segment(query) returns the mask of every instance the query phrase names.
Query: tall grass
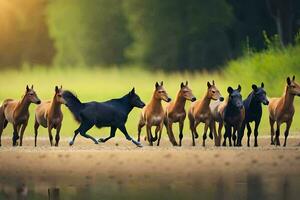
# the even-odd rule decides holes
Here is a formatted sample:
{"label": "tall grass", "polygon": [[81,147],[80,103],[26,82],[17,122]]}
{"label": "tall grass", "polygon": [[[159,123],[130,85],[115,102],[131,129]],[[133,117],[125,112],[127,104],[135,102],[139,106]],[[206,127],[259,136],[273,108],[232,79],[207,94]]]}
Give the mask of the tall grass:
{"label": "tall grass", "polygon": [[[214,79],[223,96],[227,96],[226,90],[229,85],[235,87],[240,83],[242,86],[242,92],[244,99],[251,91],[251,84],[256,84],[265,83],[265,87],[269,96],[280,96],[283,92],[287,75],[288,76],[296,75],[296,80],[300,78],[300,46],[297,46],[284,49],[270,49],[260,53],[251,53],[237,60],[229,62],[226,67],[222,72],[211,73],[201,72],[195,73],[183,72],[167,73],[160,71],[153,72],[143,70],[137,67],[117,68],[119,67],[103,68],[88,68],[83,66],[72,68],[64,68],[56,67],[52,68],[34,67],[35,68],[25,67],[20,70],[7,70],[1,72],[0,87],[0,101],[9,98],[20,99],[25,90],[26,84],[33,84],[36,91],[39,97],[44,100],[52,98],[55,85],[63,85],[63,88],[74,91],[83,102],[94,100],[101,101],[113,98],[121,97],[135,87],[137,92],[146,103],[150,100],[154,87],[154,82],[163,80],[166,89],[171,97],[174,99],[177,92],[182,81],[188,80],[195,96],[199,99],[203,96],[207,88],[206,82]],[[62,128],[61,135],[70,137],[78,126],[68,110],[63,106],[64,119]],[[137,130],[137,124],[141,110],[134,108],[128,119],[127,128],[131,135],[136,136]],[[294,122],[291,128],[292,134],[300,130],[297,122],[300,120],[300,100],[296,97],[295,103],[296,111]],[[265,105],[260,131],[260,134],[269,134],[268,115]],[[31,116],[25,136],[33,136],[34,112],[36,105],[31,105],[30,110]],[[109,135],[109,130],[106,128],[100,130],[94,128],[88,132],[97,137]],[[188,126],[188,122],[186,119],[184,130],[184,137],[190,137],[190,132]],[[4,131],[4,136],[12,136],[12,128],[10,124]],[[48,134],[46,129],[40,127],[40,135],[47,136]],[[199,133],[203,132],[203,124],[198,127]],[[174,126],[175,134],[178,135],[177,126]],[[187,103],[186,108],[188,109],[191,103]],[[117,136],[124,136],[118,131]],[[165,129],[163,135],[166,136]]]}

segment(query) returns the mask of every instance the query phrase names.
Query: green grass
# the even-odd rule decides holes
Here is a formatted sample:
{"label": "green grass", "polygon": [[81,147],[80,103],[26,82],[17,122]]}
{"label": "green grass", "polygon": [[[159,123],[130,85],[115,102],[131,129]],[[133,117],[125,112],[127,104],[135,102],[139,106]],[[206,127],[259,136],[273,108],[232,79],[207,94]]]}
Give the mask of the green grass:
{"label": "green grass", "polygon": [[[188,80],[195,96],[199,99],[203,96],[207,88],[206,83],[208,81],[214,80],[224,97],[228,96],[226,90],[229,85],[237,88],[237,84],[242,84],[242,94],[245,99],[251,90],[251,83],[259,84],[263,81],[269,97],[279,96],[283,93],[286,77],[295,74],[296,78],[300,80],[300,72],[299,63],[300,47],[292,47],[282,50],[271,50],[260,53],[255,53],[234,61],[230,62],[223,72],[208,73],[204,72],[192,73],[170,73],[145,71],[139,68],[130,67],[128,68],[86,68],[82,67],[74,68],[66,68],[62,69],[57,67],[49,69],[40,67],[31,68],[25,68],[21,70],[6,70],[1,72],[0,87],[0,100],[2,101],[7,98],[20,99],[24,92],[26,84],[34,84],[34,87],[39,97],[44,100],[52,98],[55,85],[63,85],[63,89],[68,89],[75,92],[83,102],[93,100],[102,101],[122,96],[131,90],[133,85],[144,102],[149,102],[154,88],[154,82],[163,80],[166,89],[170,96],[174,99],[177,92],[182,81]],[[68,110],[63,106],[64,119],[62,128],[61,135],[70,137],[78,126]],[[127,128],[131,135],[137,136],[137,124],[141,110],[135,108],[129,116]],[[295,117],[291,129],[291,134],[300,130],[297,125],[300,119],[299,111],[300,109],[300,100],[296,97],[295,103],[296,111]],[[264,106],[262,122],[260,128],[260,134],[269,134],[268,115],[266,106]],[[35,105],[31,105],[30,110],[31,116],[25,136],[33,136],[34,113]],[[94,128],[88,132],[98,138],[108,135],[109,131],[107,128],[99,130]],[[188,120],[185,120],[184,137],[190,137],[190,132],[188,129]],[[3,136],[12,136],[12,126],[10,125],[4,131]],[[40,127],[40,135],[47,136],[47,130]],[[198,126],[199,133],[202,133],[203,125]],[[178,135],[178,125],[174,128],[176,136]],[[123,136],[119,131],[116,136]],[[165,128],[162,136],[166,136]],[[188,102],[186,109],[191,105]]]}

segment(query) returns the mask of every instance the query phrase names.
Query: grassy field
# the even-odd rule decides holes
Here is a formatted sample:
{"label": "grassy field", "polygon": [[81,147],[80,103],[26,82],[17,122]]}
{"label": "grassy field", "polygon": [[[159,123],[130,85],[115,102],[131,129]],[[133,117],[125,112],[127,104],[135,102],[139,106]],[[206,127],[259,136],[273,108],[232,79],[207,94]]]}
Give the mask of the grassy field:
{"label": "grassy field", "polygon": [[[0,100],[2,101],[6,98],[20,99],[24,93],[26,84],[33,84],[38,96],[43,100],[51,99],[54,93],[54,85],[63,85],[63,89],[68,89],[75,92],[83,102],[92,100],[103,101],[108,99],[120,97],[130,91],[133,86],[135,87],[142,100],[147,103],[151,99],[155,81],[163,80],[166,89],[170,96],[174,99],[179,87],[181,81],[188,80],[195,96],[199,99],[203,96],[207,87],[205,82],[215,80],[217,86],[225,98],[227,95],[226,88],[229,86],[237,87],[238,82],[242,84],[242,91],[244,99],[251,90],[251,82],[258,84],[264,79],[250,80],[246,80],[248,77],[241,74],[239,79],[233,76],[224,75],[221,73],[171,73],[145,71],[137,68],[112,68],[108,69],[98,68],[70,68],[64,69],[54,68],[50,69],[42,68],[27,69],[19,70],[7,70],[1,72],[0,87]],[[63,136],[72,136],[73,132],[78,126],[65,106],[63,106],[64,119],[61,134]],[[141,110],[135,108],[129,116],[127,127],[131,135],[136,136],[137,132],[137,124]],[[266,89],[271,91],[267,96],[280,95],[284,87],[286,75],[282,73],[282,80],[279,80],[276,86],[266,84]],[[25,136],[33,136],[34,112],[36,105],[31,105],[30,110],[31,116]],[[260,130],[260,134],[269,134],[268,118],[266,108],[264,108],[264,113]],[[109,134],[109,129],[103,129],[99,130],[94,128],[88,132],[98,138]],[[299,130],[296,124],[300,120],[299,115],[296,111],[295,119],[291,129],[292,134]],[[188,122],[186,119],[184,130],[184,137],[190,137],[190,132],[188,126]],[[4,131],[3,136],[12,136],[12,126],[10,125]],[[47,130],[40,127],[40,135],[47,136]],[[299,100],[297,97],[295,102],[297,112],[299,108]],[[203,124],[198,127],[200,134],[203,129]],[[174,129],[177,136],[177,124]],[[119,131],[116,136],[123,136]],[[166,136],[165,129],[162,136]],[[188,102],[186,109],[191,105]],[[265,79],[270,79],[267,75]]]}

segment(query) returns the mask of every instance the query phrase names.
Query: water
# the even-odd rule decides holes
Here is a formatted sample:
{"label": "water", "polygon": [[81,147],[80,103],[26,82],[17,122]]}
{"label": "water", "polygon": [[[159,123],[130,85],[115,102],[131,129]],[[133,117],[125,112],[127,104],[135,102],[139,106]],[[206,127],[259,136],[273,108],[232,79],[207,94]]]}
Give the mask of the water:
{"label": "water", "polygon": [[262,199],[267,200],[291,200],[300,199],[300,175],[280,175],[248,174],[233,175],[220,174],[211,175],[207,174],[203,175],[198,174],[193,177],[188,177],[183,180],[178,180],[171,177],[150,177],[152,176],[125,178],[127,179],[114,177],[103,179],[99,178],[95,179],[84,177],[72,180],[67,177],[62,177],[50,179],[46,177],[38,178],[19,178],[1,177],[0,184],[0,199],[28,199],[32,200],[43,199],[57,200],[102,199],[120,199],[124,200],[129,199],[172,199],[176,200],[185,199],[195,199],[230,200],[239,199],[258,200]]}

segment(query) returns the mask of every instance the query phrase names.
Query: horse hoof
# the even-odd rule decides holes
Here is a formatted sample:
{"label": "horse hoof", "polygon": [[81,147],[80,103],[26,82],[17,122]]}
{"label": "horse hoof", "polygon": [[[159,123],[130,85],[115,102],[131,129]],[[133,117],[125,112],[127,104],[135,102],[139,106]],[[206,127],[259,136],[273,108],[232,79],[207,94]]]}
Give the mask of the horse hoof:
{"label": "horse hoof", "polygon": [[71,146],[75,143],[72,141],[70,141],[69,144]]}
{"label": "horse hoof", "polygon": [[141,148],[142,147],[144,146],[140,143],[138,141],[136,145],[136,146]]}
{"label": "horse hoof", "polygon": [[97,141],[100,142],[104,143],[106,141],[102,138],[101,138]]}
{"label": "horse hoof", "polygon": [[94,141],[95,144],[100,144],[96,141]]}
{"label": "horse hoof", "polygon": [[213,135],[211,134],[209,134],[209,137],[212,141],[213,139]]}

